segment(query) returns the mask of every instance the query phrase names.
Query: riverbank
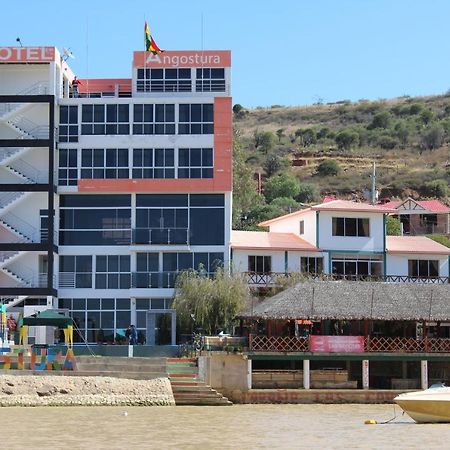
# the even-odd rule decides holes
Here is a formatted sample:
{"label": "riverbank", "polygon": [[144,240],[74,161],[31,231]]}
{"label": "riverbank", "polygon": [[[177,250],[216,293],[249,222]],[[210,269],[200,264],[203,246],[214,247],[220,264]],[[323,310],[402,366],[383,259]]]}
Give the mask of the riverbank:
{"label": "riverbank", "polygon": [[106,377],[93,377],[41,375],[0,375],[0,406],[121,406],[125,405],[134,406],[171,406],[175,404],[169,379],[165,377],[148,380],[136,380]]}

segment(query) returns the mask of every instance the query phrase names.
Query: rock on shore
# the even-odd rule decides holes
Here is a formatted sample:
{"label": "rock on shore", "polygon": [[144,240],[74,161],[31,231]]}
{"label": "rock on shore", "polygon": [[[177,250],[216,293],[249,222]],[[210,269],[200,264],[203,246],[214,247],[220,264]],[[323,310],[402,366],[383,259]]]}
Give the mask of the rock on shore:
{"label": "rock on shore", "polygon": [[92,377],[37,375],[0,375],[0,406],[99,406],[103,405],[110,406],[132,405],[136,406],[165,405],[175,405],[169,378],[160,378],[148,380],[136,380],[106,377]]}

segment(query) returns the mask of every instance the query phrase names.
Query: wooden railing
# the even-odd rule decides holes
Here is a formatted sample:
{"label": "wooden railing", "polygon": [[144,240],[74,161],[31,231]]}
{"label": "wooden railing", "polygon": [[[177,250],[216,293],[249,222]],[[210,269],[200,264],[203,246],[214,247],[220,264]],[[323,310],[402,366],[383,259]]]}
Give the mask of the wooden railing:
{"label": "wooden railing", "polygon": [[[450,277],[416,277],[401,275],[381,275],[377,276],[373,275],[352,275],[330,274],[304,274],[302,280],[307,281],[311,280],[318,281],[337,281],[339,280],[354,281],[387,282],[398,283],[450,284]],[[260,286],[272,286],[277,284],[280,277],[289,277],[295,274],[291,273],[276,273],[274,272],[263,274],[248,272],[246,274],[248,284]]]}
{"label": "wooden railing", "polygon": [[[400,353],[450,353],[450,338],[427,338],[421,339],[397,337],[365,337],[364,352],[371,352]],[[250,335],[249,340],[249,350],[256,352],[311,352],[309,338],[305,337],[274,336],[270,337],[254,335]]]}

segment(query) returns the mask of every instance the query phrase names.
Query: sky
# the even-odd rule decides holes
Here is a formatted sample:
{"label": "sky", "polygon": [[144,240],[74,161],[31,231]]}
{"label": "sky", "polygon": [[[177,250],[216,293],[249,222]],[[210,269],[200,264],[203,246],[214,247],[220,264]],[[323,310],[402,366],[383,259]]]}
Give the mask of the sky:
{"label": "sky", "polygon": [[59,0],[0,0],[0,46],[16,46],[18,36],[24,46],[45,46],[68,47],[76,57],[69,64],[79,78],[131,78],[132,51],[144,50],[144,21],[148,21],[152,35],[160,48],[168,50],[232,50],[232,101],[249,108],[277,105],[306,105],[318,102],[333,102],[341,100],[384,99],[408,95],[413,96],[441,94],[450,90],[450,0],[221,0],[78,0],[64,3]]}

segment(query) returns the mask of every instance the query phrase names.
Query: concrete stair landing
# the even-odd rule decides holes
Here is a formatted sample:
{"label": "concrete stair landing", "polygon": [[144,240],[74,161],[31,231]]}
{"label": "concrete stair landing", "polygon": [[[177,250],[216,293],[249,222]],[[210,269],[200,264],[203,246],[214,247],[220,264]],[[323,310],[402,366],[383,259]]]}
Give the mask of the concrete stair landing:
{"label": "concrete stair landing", "polygon": [[198,375],[197,358],[167,358],[167,372],[168,372],[176,405],[211,406],[221,406],[232,405],[232,403],[224,396],[199,379]]}

